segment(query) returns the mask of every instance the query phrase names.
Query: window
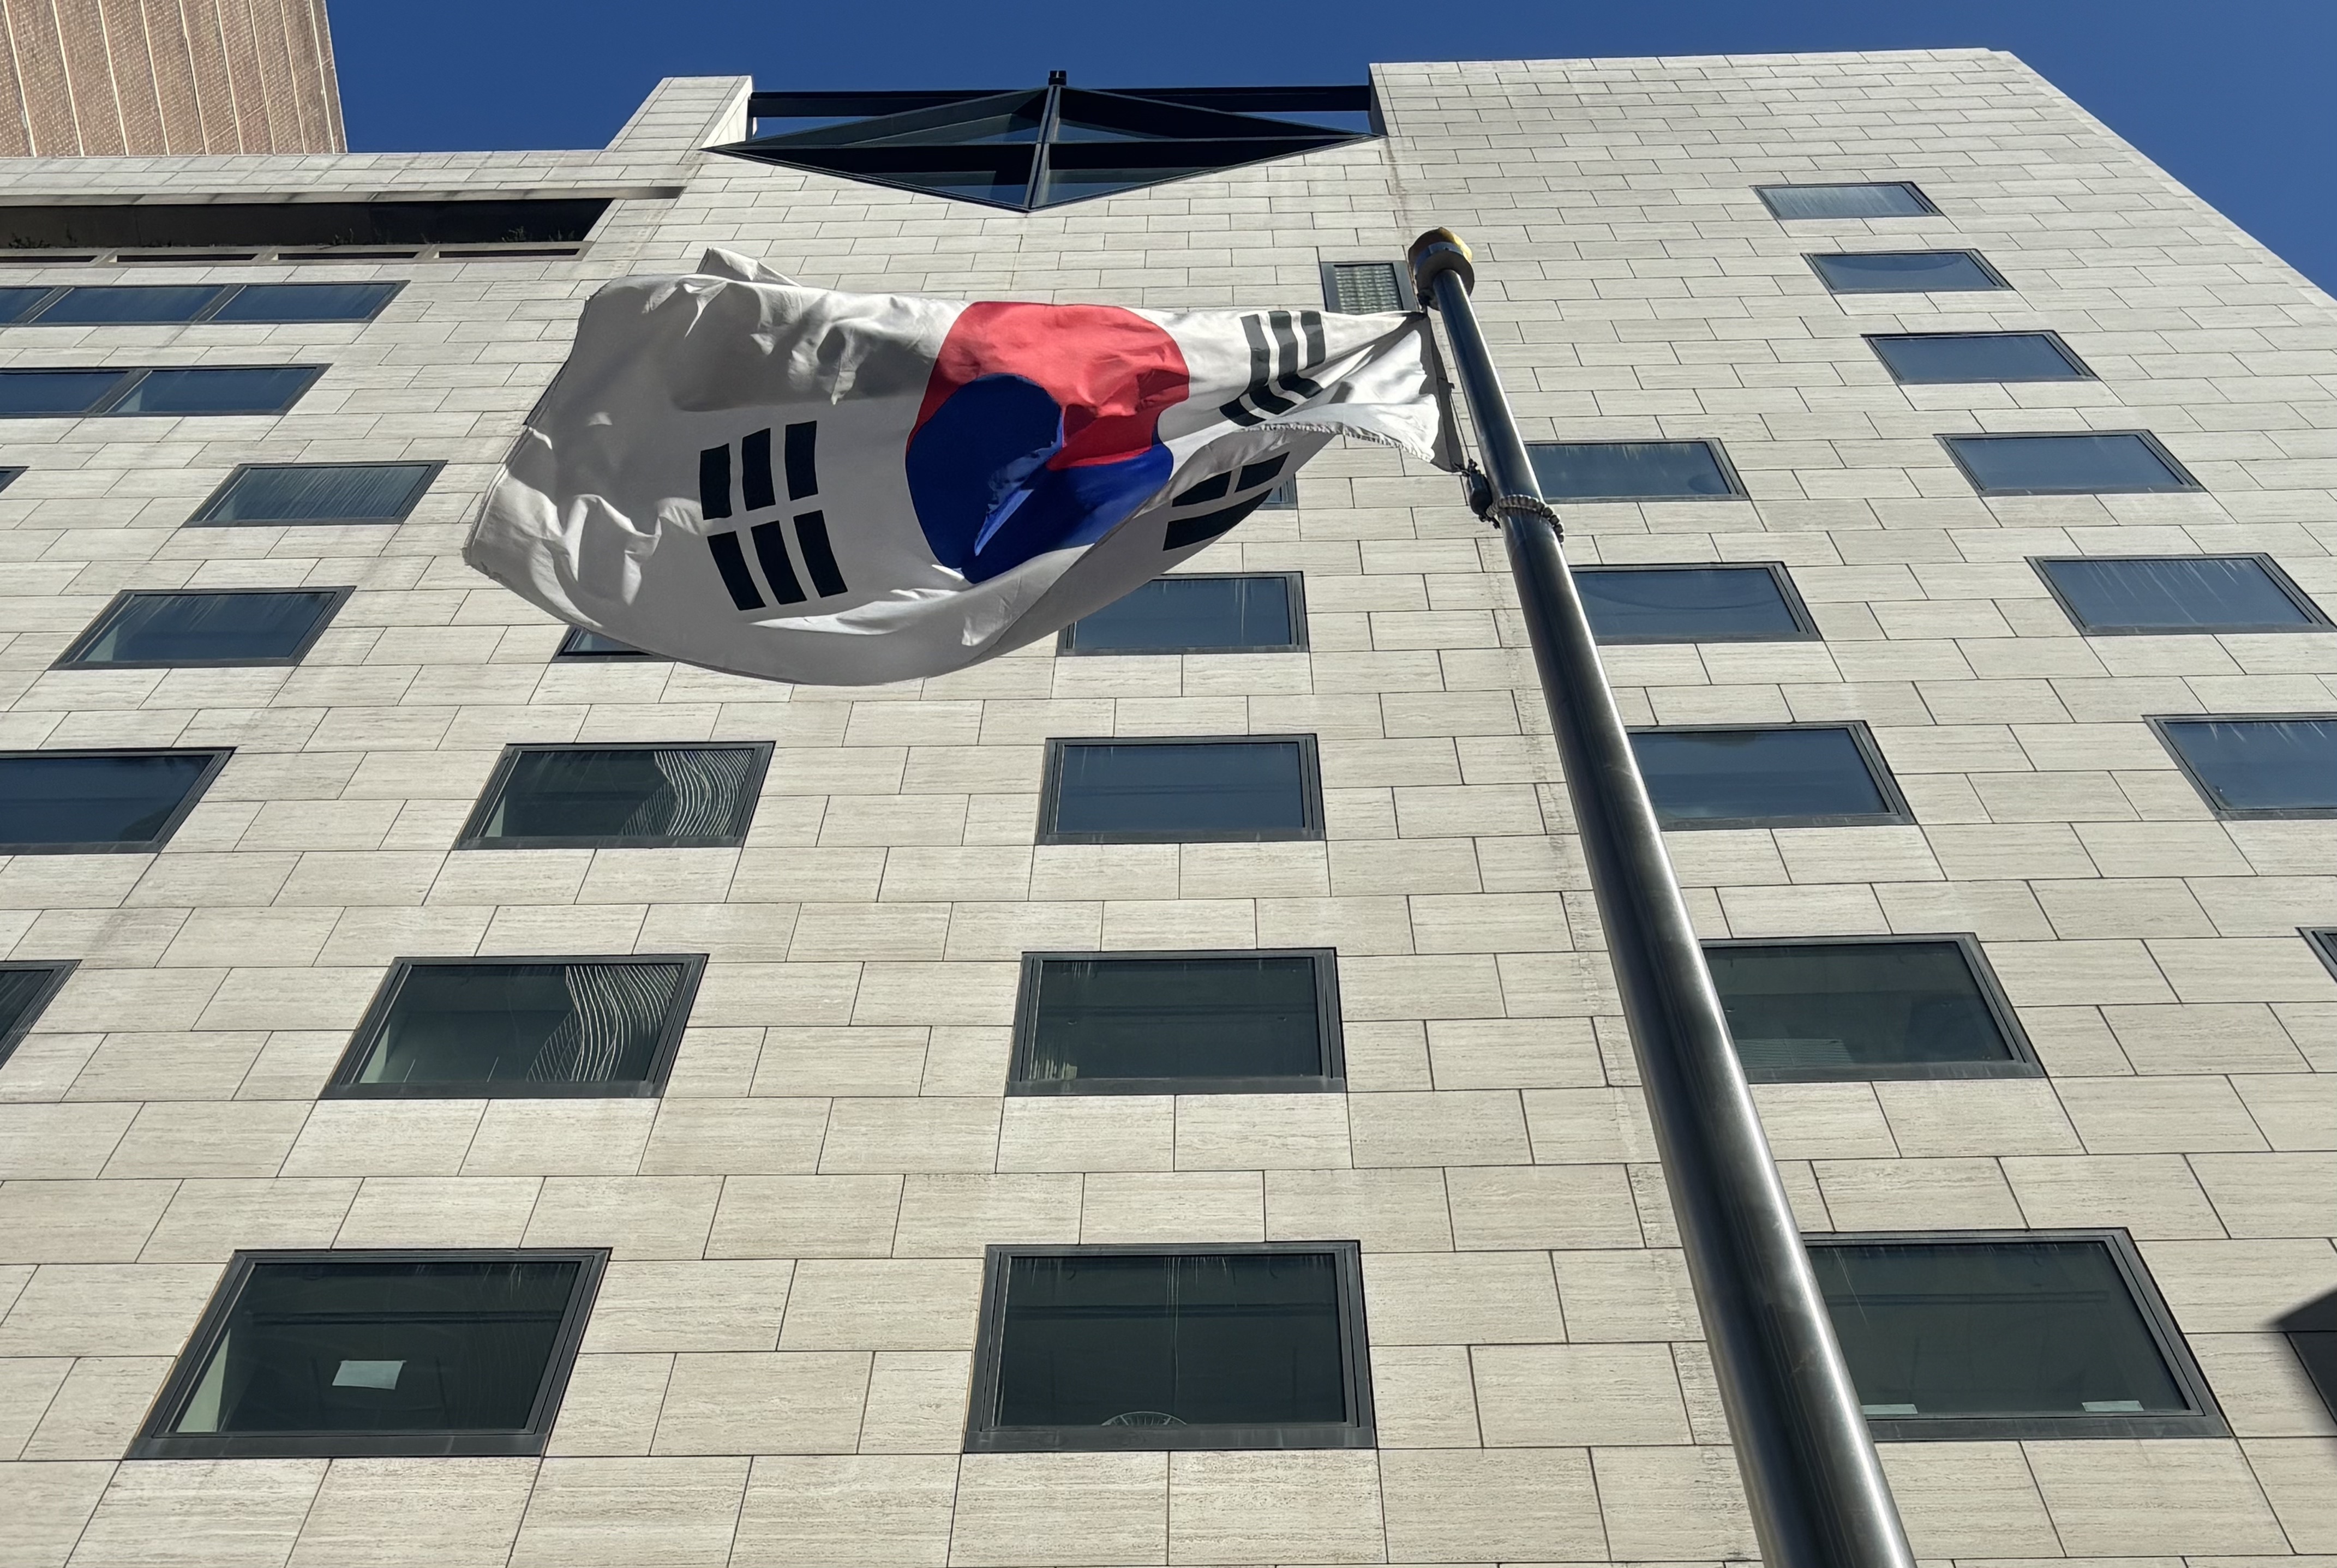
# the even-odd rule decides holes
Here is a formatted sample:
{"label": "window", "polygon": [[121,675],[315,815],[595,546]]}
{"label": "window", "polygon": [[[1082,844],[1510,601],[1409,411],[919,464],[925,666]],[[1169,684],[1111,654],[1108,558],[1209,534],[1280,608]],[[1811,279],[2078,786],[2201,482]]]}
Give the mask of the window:
{"label": "window", "polygon": [[273,414],[286,412],[324,372],[321,365],[245,367],[174,367],[146,369],[0,369],[0,417],[73,417],[99,414]]}
{"label": "window", "polygon": [[160,849],[192,809],[231,753],[226,749],[157,751],[103,750],[0,753],[0,853],[141,852]]}
{"label": "window", "polygon": [[[81,248],[91,250],[239,248],[249,254],[282,247],[328,248],[581,241],[611,203],[608,198],[572,197],[536,200],[318,201],[303,200],[157,202],[0,206],[0,249]],[[670,196],[680,192],[660,189],[637,194]]]}
{"label": "window", "polygon": [[1339,313],[1359,315],[1412,311],[1417,307],[1403,265],[1392,261],[1360,261],[1353,262],[1324,262],[1321,268],[1325,307]]}
{"label": "window", "polygon": [[576,847],[727,847],[742,843],[772,749],[770,743],[722,745],[671,745],[650,743],[599,746],[526,745],[508,747],[457,842],[460,849],[516,849]]}
{"label": "window", "polygon": [[444,464],[425,462],[383,463],[255,464],[240,465],[189,521],[189,526],[275,525],[299,523],[395,523],[407,517]]}
{"label": "window", "polygon": [[583,628],[572,627],[566,632],[553,657],[563,659],[612,660],[649,660],[660,657],[610,638]]}
{"label": "window", "polygon": [[1805,257],[1829,290],[1834,293],[1926,293],[2002,290],[2010,287],[1978,252],[1961,250],[1930,251],[1813,254]]}
{"label": "window", "polygon": [[2088,635],[2270,632],[2329,629],[2330,620],[2267,555],[2251,554],[2211,557],[2042,558],[2030,561],[2076,627]]}
{"label": "window", "polygon": [[1985,495],[2033,495],[2146,492],[2197,490],[2199,485],[2161,444],[2146,432],[2088,433],[1948,436],[1941,438],[1974,488]]}
{"label": "window", "polygon": [[182,323],[195,320],[215,304],[225,290],[216,286],[175,286],[77,287],[64,289],[52,303],[25,317],[41,325],[112,325]]}
{"label": "window", "polygon": [[2284,1315],[2277,1323],[2330,1414],[2337,1417],[2337,1291],[2315,1299]]}
{"label": "window", "polygon": [[1841,219],[1854,219],[1936,216],[1939,210],[1915,185],[1909,182],[1781,184],[1756,188],[1756,191],[1774,217],[1781,220]]}
{"label": "window", "polygon": [[1543,496],[1553,502],[1661,501],[1745,498],[1745,492],[1716,443],[1701,440],[1620,443],[1555,443],[1529,444],[1528,453]]}
{"label": "window", "polygon": [[620,958],[396,960],[378,990],[325,1092],[326,1097],[648,1097],[662,1091],[706,962],[702,955],[638,955]]}
{"label": "window", "polygon": [[1195,739],[1051,740],[1042,785],[1039,843],[1246,842],[1320,839],[1323,833],[1320,784],[1314,735]]}
{"label": "window", "polygon": [[1660,823],[1667,829],[1888,824],[1912,821],[1864,725],[1810,725],[1756,728],[1690,726],[1635,731],[1631,743]]}
{"label": "window", "polygon": [[1274,485],[1258,503],[1258,510],[1296,510],[1299,504],[1296,475],[1293,475]]}
{"label": "window", "polygon": [[1819,635],[1782,564],[1758,563],[1724,566],[1577,567],[1572,574],[1599,642],[1609,644],[1790,640],[1815,639]]}
{"label": "window", "polygon": [[1869,336],[1865,340],[1897,382],[1903,384],[1954,384],[2032,382],[2094,379],[2092,371],[2054,333],[1941,333]]}
{"label": "window", "polygon": [[[2322,930],[2304,930],[2302,933],[2323,963],[2331,971],[2332,978],[2337,978],[2337,930],[2325,929]],[[2332,1323],[2332,1330],[2337,1330],[2337,1323]]]}
{"label": "window", "polygon": [[968,1451],[1372,1447],[1374,1438],[1356,1242],[1168,1247],[989,1247],[966,1443]]}
{"label": "window", "polygon": [[1748,1078],[1762,1082],[2035,1076],[2039,1071],[2011,1010],[1994,982],[1975,941],[1966,936],[1912,939],[1843,939],[1790,942],[1725,941],[1706,944],[1706,958]]}
{"label": "window", "polygon": [[57,661],[57,667],[284,666],[298,663],[353,590],[343,589],[307,590],[224,590],[210,592],[123,591]]}
{"label": "window", "polygon": [[14,324],[31,313],[33,309],[52,296],[55,290],[44,287],[0,287],[0,325]]}
{"label": "window", "polygon": [[0,1065],[4,1065],[76,968],[77,959],[51,962],[0,962]]}
{"label": "window", "polygon": [[1305,650],[1306,640],[1301,579],[1298,574],[1178,574],[1154,579],[1110,606],[1064,628],[1059,638],[1059,654],[1146,654]]}
{"label": "window", "polygon": [[367,283],[286,283],[245,285],[228,297],[210,320],[237,323],[311,323],[359,322],[371,321],[405,286],[402,282]]}
{"label": "window", "polygon": [[111,400],[134,373],[116,370],[87,369],[36,370],[0,370],[0,417],[72,417],[95,413],[101,404]]}
{"label": "window", "polygon": [[2337,818],[2337,716],[2156,716],[2148,720],[2187,776],[2219,818]]}
{"label": "window", "polygon": [[201,323],[205,322],[269,323],[364,322],[371,319],[404,286],[401,282],[213,285],[93,285],[54,288],[29,287],[0,289],[0,324],[98,326]]}
{"label": "window", "polygon": [[481,1250],[437,1251],[238,1251],[130,1452],[137,1459],[357,1456],[533,1456],[543,1451],[608,1255],[605,1250]]}
{"label": "window", "polygon": [[1873,1436],[1886,1439],[2220,1437],[2226,1431],[2214,1399],[2125,1232],[2073,1232],[1810,1236],[1808,1251]]}
{"label": "window", "polygon": [[1010,1094],[1135,1093],[1139,1094],[1338,1091],[1345,1086],[1334,952],[1330,950],[1181,953],[1025,954],[1023,960]]}

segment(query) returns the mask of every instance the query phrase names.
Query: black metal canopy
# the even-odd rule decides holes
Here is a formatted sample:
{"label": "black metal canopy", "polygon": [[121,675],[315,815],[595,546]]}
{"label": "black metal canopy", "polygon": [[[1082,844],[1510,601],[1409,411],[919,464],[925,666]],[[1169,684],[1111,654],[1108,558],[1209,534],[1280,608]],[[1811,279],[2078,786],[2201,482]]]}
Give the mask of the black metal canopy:
{"label": "black metal canopy", "polygon": [[[1314,115],[1351,121],[1372,113],[1367,86],[1220,87],[1093,91],[1071,88],[1057,72],[1044,88],[1022,90],[757,93],[749,101],[758,135],[709,151],[1026,212],[1364,140],[1374,131],[1266,117],[1269,113]],[[760,133],[768,121],[782,122],[772,133]]]}

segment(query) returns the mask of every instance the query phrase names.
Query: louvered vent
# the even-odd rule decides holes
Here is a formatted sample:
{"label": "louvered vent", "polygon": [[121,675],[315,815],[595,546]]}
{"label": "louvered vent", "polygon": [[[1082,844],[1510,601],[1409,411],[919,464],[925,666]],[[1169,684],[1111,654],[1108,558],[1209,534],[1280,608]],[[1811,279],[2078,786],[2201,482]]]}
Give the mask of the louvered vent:
{"label": "louvered vent", "polygon": [[1369,261],[1365,262],[1335,262],[1325,264],[1325,302],[1330,308],[1345,314],[1370,314],[1407,311],[1413,307],[1410,291],[1404,285],[1399,266],[1393,262]]}

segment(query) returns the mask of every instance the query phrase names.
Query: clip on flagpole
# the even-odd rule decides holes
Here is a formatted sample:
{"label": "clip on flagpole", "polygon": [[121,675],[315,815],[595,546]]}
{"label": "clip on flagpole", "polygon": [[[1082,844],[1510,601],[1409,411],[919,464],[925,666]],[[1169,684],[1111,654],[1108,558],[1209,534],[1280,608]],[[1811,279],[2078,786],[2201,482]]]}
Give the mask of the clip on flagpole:
{"label": "clip on flagpole", "polygon": [[1540,492],[1470,301],[1475,279],[1470,248],[1447,229],[1417,239],[1407,254],[1419,298],[1442,315],[1486,470],[1481,513],[1501,529],[1564,771],[1688,1267],[1762,1554],[1769,1568],[1913,1568],[1911,1551],[1766,1140],[1560,544],[1557,519]]}

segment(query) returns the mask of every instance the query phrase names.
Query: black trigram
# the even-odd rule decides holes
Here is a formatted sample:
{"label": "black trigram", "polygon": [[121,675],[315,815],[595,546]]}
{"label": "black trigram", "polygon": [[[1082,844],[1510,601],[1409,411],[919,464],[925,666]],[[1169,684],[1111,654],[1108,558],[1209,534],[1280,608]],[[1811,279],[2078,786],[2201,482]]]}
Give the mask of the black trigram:
{"label": "black trigram", "polygon": [[1267,498],[1267,486],[1280,476],[1288,460],[1286,453],[1243,466],[1237,472],[1227,472],[1212,475],[1177,495],[1170,504],[1178,509],[1224,502],[1230,496],[1242,496],[1237,502],[1204,512],[1172,515],[1165,527],[1163,550],[1174,550],[1222,535],[1248,516]]}
{"label": "black trigram", "polygon": [[[747,531],[773,601],[783,606],[846,593],[847,586],[837,567],[822,510],[811,510],[793,514],[796,542],[814,592],[807,596],[797,576],[781,521],[777,518],[750,526]],[[739,510],[748,513],[777,506],[771,453],[772,433],[768,428],[748,434],[738,443],[738,487]],[[767,604],[736,531],[727,531],[705,537],[715,566],[737,609],[761,610]],[[789,503],[816,497],[818,490],[816,464],[816,421],[785,425],[782,466]],[[700,451],[699,493],[703,516],[710,521],[733,516],[732,450],[728,444]]]}
{"label": "black trigram", "polygon": [[[1319,366],[1327,360],[1321,312],[1301,312],[1274,311],[1265,316],[1247,315],[1240,319],[1251,347],[1251,380],[1241,396],[1221,406],[1219,413],[1239,425],[1262,424],[1266,415],[1288,413],[1300,401],[1318,395],[1323,388],[1300,374],[1302,366]],[[1302,358],[1299,338],[1303,333],[1305,349]]]}

